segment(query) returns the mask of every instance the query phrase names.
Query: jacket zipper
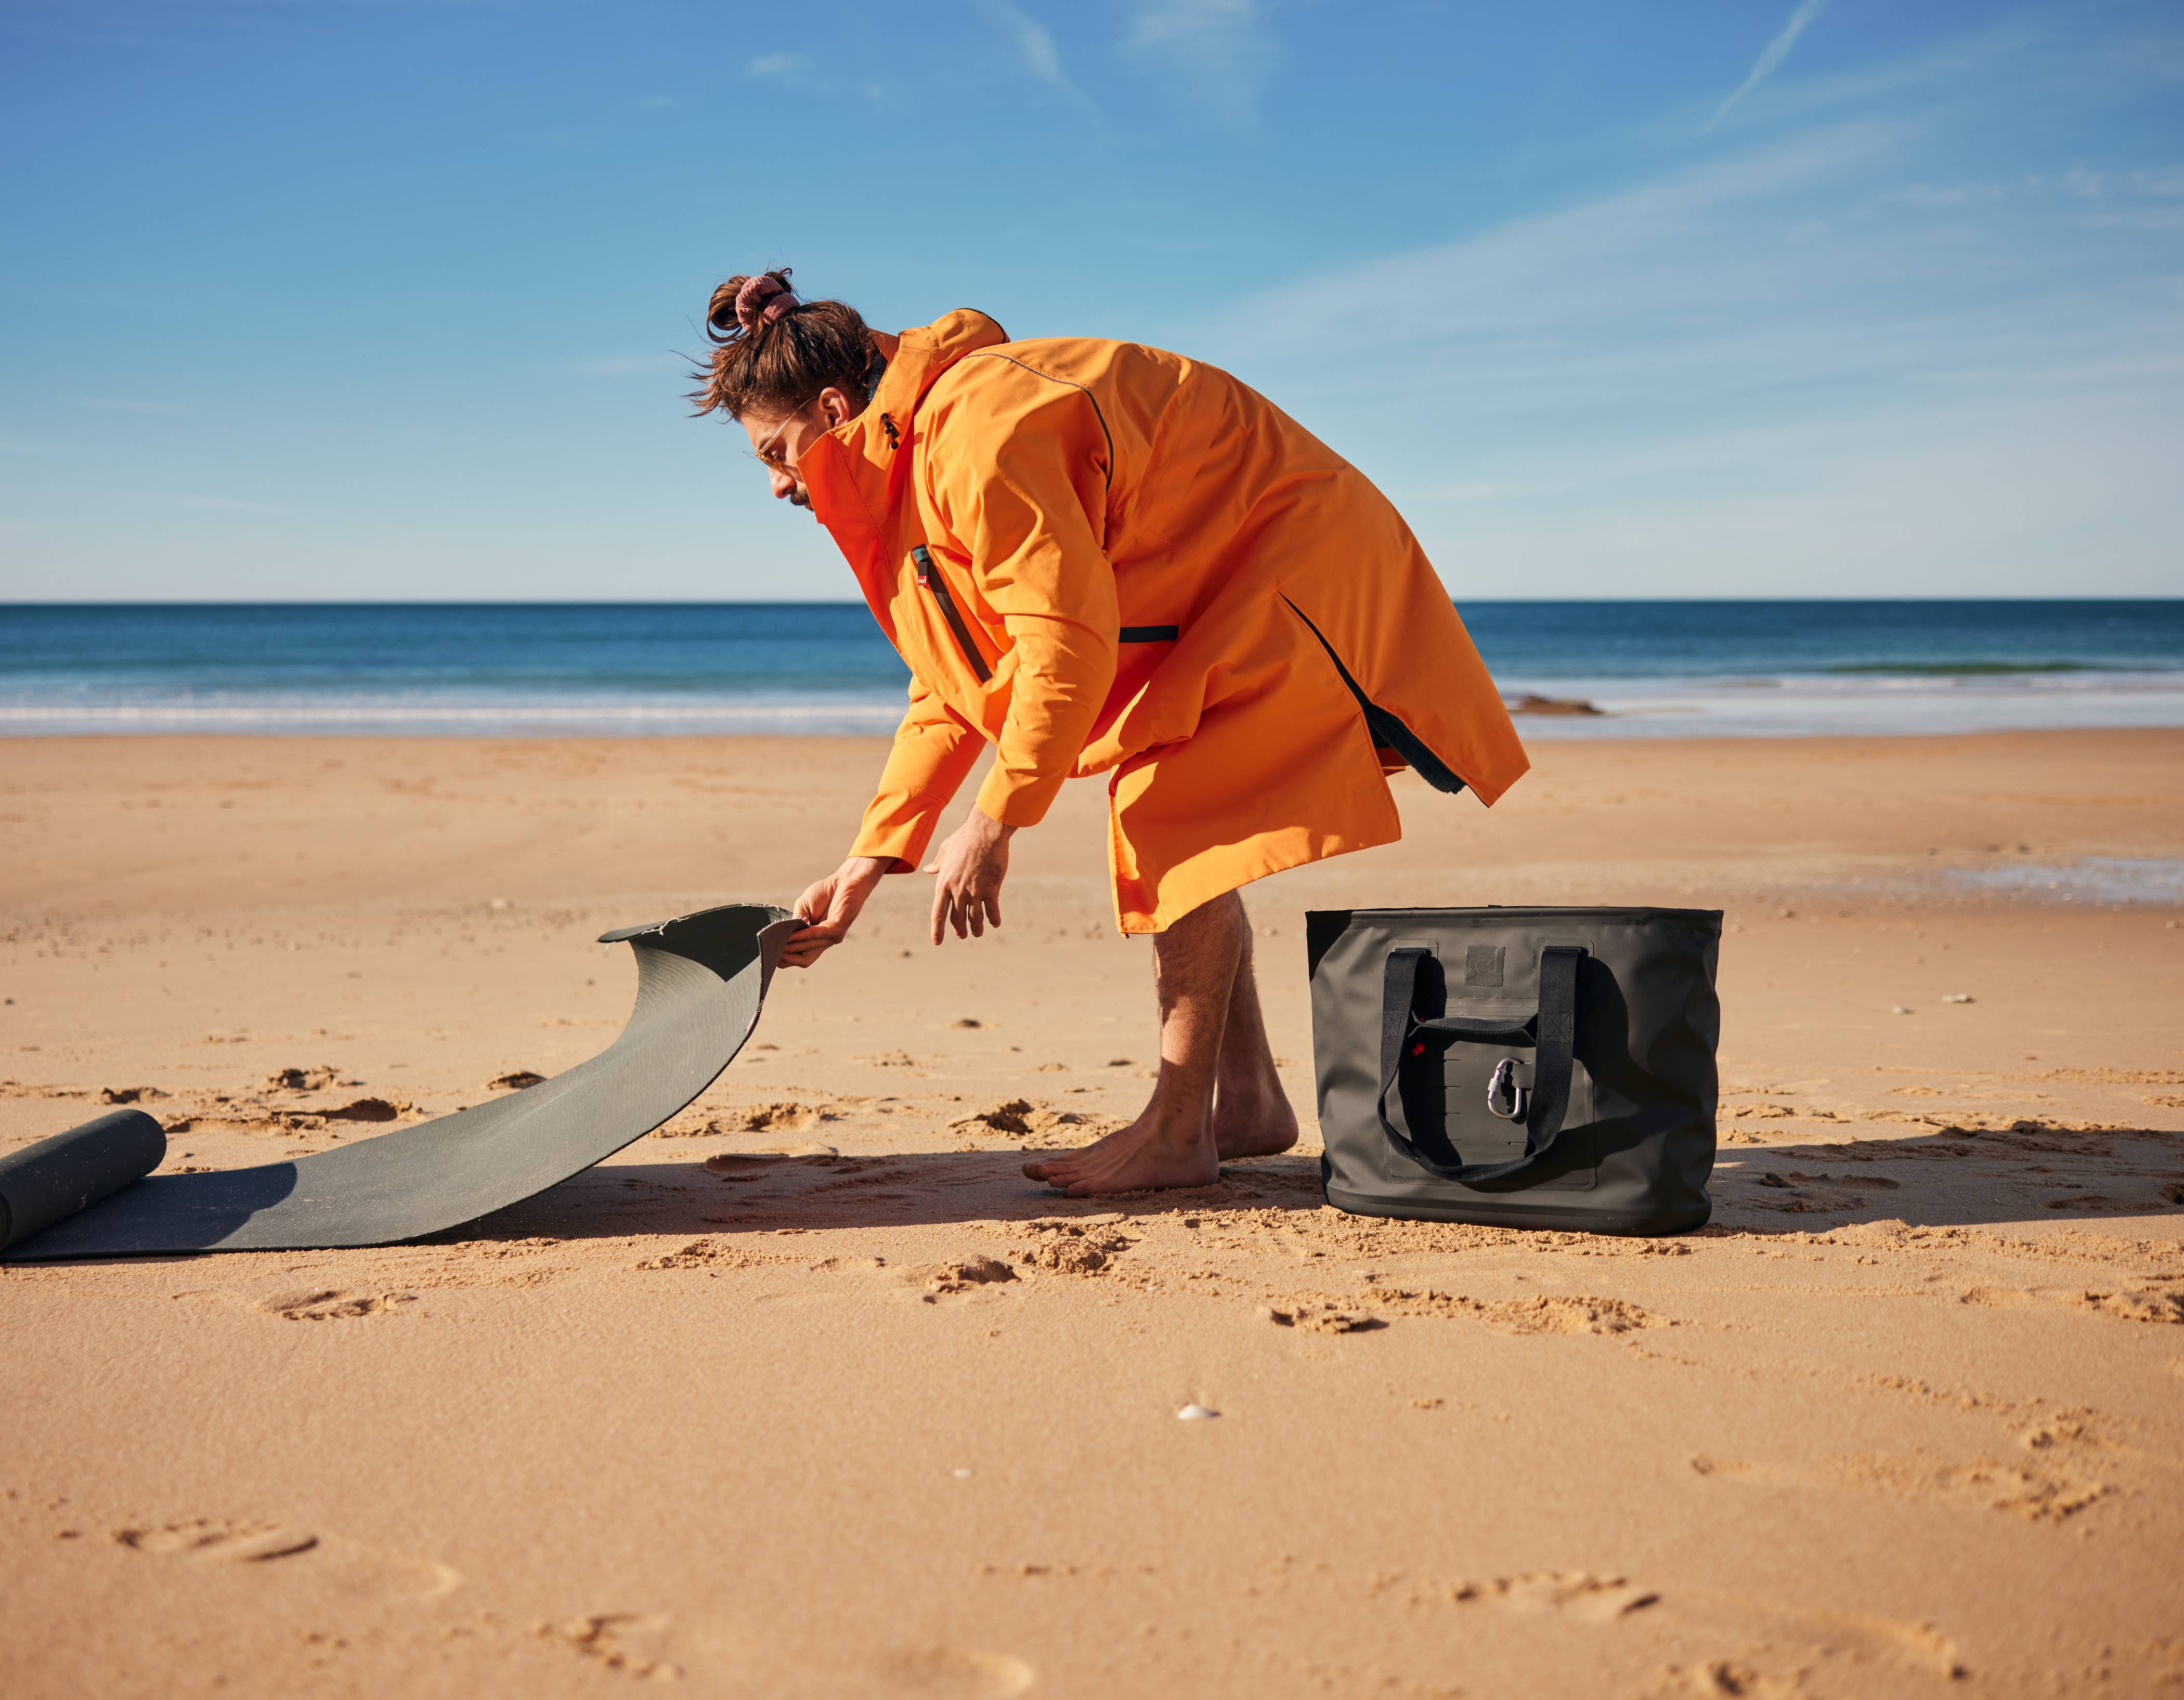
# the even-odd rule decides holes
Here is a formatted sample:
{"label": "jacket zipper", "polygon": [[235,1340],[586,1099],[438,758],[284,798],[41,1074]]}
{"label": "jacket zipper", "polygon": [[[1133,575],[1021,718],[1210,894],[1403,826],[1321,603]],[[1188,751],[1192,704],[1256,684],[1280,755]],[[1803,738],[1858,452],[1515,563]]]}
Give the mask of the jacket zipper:
{"label": "jacket zipper", "polygon": [[968,625],[956,603],[943,575],[923,545],[913,547],[911,553],[918,584],[933,595],[954,636],[961,651],[981,684],[990,683],[992,672],[972,638]]}

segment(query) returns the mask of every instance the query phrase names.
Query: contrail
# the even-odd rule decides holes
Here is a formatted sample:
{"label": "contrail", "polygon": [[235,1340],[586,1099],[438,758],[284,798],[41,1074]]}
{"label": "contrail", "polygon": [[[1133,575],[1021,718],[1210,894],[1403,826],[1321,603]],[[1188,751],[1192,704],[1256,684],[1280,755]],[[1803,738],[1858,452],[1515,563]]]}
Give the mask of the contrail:
{"label": "contrail", "polygon": [[1804,31],[1817,19],[1825,7],[1826,0],[1800,0],[1786,23],[1762,52],[1746,79],[1725,100],[1702,129],[1701,134],[1713,128],[1752,90],[1777,70]]}

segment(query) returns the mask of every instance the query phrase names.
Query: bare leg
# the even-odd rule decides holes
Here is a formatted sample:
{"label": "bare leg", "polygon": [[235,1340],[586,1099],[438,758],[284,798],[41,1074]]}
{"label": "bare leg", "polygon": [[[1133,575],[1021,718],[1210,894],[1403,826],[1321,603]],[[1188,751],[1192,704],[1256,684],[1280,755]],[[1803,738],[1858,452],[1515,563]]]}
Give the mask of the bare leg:
{"label": "bare leg", "polygon": [[1074,1196],[1212,1184],[1218,1178],[1219,1161],[1213,1136],[1213,1108],[1224,1032],[1248,931],[1240,899],[1230,892],[1189,914],[1154,938],[1155,970],[1161,1025],[1161,1071],[1150,1103],[1135,1122],[1081,1151],[1026,1164],[1023,1173]]}
{"label": "bare leg", "polygon": [[1218,1062],[1213,1126],[1217,1152],[1223,1158],[1274,1154],[1295,1145],[1299,1125],[1275,1069],[1256,986],[1251,934],[1246,919]]}

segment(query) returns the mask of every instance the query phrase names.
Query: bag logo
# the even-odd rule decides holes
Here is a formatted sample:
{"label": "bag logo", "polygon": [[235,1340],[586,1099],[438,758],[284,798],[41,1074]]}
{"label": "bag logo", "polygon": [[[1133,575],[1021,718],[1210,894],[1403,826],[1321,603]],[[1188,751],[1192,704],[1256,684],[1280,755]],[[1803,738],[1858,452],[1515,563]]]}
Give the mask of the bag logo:
{"label": "bag logo", "polygon": [[1478,945],[1467,947],[1465,962],[1465,984],[1468,986],[1502,986],[1504,982],[1504,947]]}

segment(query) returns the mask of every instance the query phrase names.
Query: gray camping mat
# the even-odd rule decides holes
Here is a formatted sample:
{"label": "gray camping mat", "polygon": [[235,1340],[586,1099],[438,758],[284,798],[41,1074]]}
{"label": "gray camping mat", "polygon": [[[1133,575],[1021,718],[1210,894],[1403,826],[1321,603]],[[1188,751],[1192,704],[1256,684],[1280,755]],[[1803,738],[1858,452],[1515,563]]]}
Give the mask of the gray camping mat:
{"label": "gray camping mat", "polygon": [[148,1174],[164,1155],[164,1135],[141,1111],[106,1116],[0,1159],[0,1244],[8,1260],[371,1246],[410,1240],[474,1220],[571,1178],[660,1125],[702,1094],[733,1058],[753,1031],[783,945],[800,924],[777,907],[737,904],[604,935],[601,942],[629,942],[639,968],[635,1008],[620,1036],[600,1055],[527,1089],[443,1117],[292,1161],[238,1169],[170,1175]]}

